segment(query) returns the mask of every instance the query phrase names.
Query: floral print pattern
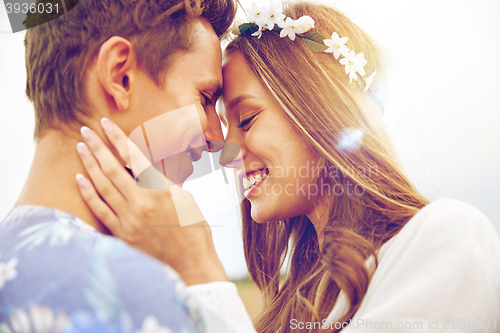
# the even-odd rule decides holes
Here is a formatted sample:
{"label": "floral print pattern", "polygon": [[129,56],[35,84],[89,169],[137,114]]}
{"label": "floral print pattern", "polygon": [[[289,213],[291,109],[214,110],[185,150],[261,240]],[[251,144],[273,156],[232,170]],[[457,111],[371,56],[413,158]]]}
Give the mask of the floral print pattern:
{"label": "floral print pattern", "polygon": [[182,333],[205,332],[205,327],[196,302],[187,294],[185,285],[175,271],[151,257],[129,246],[119,239],[101,234],[94,228],[68,213],[49,208],[34,206],[21,206],[13,209],[0,224],[0,333],[87,333],[105,332],[128,333]]}
{"label": "floral print pattern", "polygon": [[43,306],[33,305],[30,308],[28,313],[20,308],[16,308],[10,316],[10,326],[6,323],[0,324],[0,332],[5,333],[9,332],[24,333],[60,333],[65,326],[69,323],[68,317],[61,311],[56,317],[51,309]]}
{"label": "floral print pattern", "polygon": [[0,262],[0,289],[2,289],[6,283],[7,281],[12,280],[17,277],[18,273],[17,272],[16,267],[18,263],[18,259],[14,257],[7,262]]}

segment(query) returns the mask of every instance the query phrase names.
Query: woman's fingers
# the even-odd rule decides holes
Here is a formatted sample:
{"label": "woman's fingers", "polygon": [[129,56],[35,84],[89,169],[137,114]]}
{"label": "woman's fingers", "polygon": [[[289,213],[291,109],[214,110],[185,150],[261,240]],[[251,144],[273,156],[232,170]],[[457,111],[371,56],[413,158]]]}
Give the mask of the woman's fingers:
{"label": "woman's fingers", "polygon": [[122,130],[108,119],[106,118],[101,118],[101,125],[105,133],[105,134],[112,144],[117,150],[121,158],[130,166],[130,159],[128,138]]}
{"label": "woman's fingers", "polygon": [[121,158],[130,166],[131,166],[135,176],[139,176],[139,173],[147,169],[152,165],[151,161],[147,158],[136,144],[128,137],[125,134],[122,130],[107,118],[101,118],[101,125],[106,135],[118,152]]}
{"label": "woman's fingers", "polygon": [[119,219],[116,215],[110,208],[98,195],[94,187],[90,181],[86,179],[83,175],[77,173],[76,177],[77,183],[81,194],[84,200],[95,216],[116,236],[119,234],[122,228],[121,223]]}
{"label": "woman's fingers", "polygon": [[99,164],[89,150],[86,144],[82,142],[77,144],[77,149],[83,164],[97,191],[111,208],[119,215],[119,211],[117,211],[120,207],[124,207],[127,203],[125,199],[115,186],[110,181],[107,176],[103,172]]}
{"label": "woman's fingers", "polygon": [[[93,168],[94,173],[90,176],[96,185],[93,176],[99,177],[99,185],[101,185],[100,181],[107,185],[102,187],[102,190],[112,192],[111,188],[108,188],[108,184],[114,189],[116,188],[129,202],[135,193],[133,189],[136,189],[135,181],[130,176],[123,166],[119,162],[109,149],[102,141],[98,135],[87,127],[83,126],[81,131],[88,147],[92,153],[93,157],[87,160],[88,165]],[[105,199],[116,212],[116,207]],[[102,195],[100,186],[96,186],[98,191]],[[91,161],[97,160],[95,164]],[[102,180],[106,177],[106,181]]]}

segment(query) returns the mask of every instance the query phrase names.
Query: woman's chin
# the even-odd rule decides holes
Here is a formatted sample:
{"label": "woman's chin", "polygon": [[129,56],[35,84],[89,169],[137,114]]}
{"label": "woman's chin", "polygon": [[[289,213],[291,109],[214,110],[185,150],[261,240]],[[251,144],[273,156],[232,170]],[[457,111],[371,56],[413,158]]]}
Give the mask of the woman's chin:
{"label": "woman's chin", "polygon": [[263,211],[262,207],[258,207],[258,206],[252,204],[251,207],[251,216],[254,221],[258,223],[266,223],[269,221],[266,217],[266,215]]}
{"label": "woman's chin", "polygon": [[300,206],[300,203],[295,203],[291,206],[289,202],[281,202],[283,201],[274,202],[271,197],[265,200],[250,200],[251,207],[250,209],[250,213],[252,220],[260,224],[264,223],[282,221],[295,217],[308,214],[305,210],[304,207]]}
{"label": "woman's chin", "polygon": [[252,205],[251,208],[251,216],[254,221],[260,224],[262,223],[266,223],[276,221],[280,221],[285,219],[288,217],[283,217],[279,216],[275,210],[270,210],[265,207]]}

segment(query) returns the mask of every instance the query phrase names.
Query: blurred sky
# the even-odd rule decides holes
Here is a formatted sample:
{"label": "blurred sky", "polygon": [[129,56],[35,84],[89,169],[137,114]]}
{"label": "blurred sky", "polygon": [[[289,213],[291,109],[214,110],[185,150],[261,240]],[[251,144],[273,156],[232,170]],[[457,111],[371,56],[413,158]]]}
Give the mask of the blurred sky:
{"label": "blurred sky", "polygon": [[[389,82],[390,91],[385,111],[385,122],[406,172],[422,193],[432,200],[442,197],[456,198],[472,204],[485,213],[500,233],[500,62],[500,2],[496,0],[467,1],[463,0],[426,0],[414,1],[380,0],[333,0],[323,2],[340,9],[384,46],[392,62],[392,70]],[[20,192],[29,169],[34,150],[32,135],[34,124],[33,108],[24,94],[25,78],[23,41],[24,33],[11,34],[4,5],[0,5],[0,108],[2,117],[0,123],[0,220],[8,213]],[[241,238],[241,229],[232,187],[221,183],[222,173],[218,172],[186,184],[202,207],[209,222],[213,227],[214,243],[230,278],[237,278],[246,275]],[[216,204],[228,207],[214,212],[207,208],[211,206],[208,196]],[[244,8],[251,7],[251,1],[241,0]],[[259,5],[268,5],[268,1],[257,1]]]}

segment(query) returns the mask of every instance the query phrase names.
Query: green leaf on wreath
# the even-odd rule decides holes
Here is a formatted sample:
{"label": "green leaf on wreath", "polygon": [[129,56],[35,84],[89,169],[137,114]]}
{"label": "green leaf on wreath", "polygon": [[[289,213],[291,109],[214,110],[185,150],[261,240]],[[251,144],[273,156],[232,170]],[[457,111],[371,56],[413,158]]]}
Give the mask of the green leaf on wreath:
{"label": "green leaf on wreath", "polygon": [[317,32],[308,32],[308,33],[297,35],[302,38],[306,45],[314,52],[324,52],[328,47],[324,44],[323,40],[326,39],[324,36]]}
{"label": "green leaf on wreath", "polygon": [[243,24],[242,24],[238,27],[241,35],[246,36],[251,36],[251,34],[259,30],[259,26],[257,24],[253,23],[245,23]]}

